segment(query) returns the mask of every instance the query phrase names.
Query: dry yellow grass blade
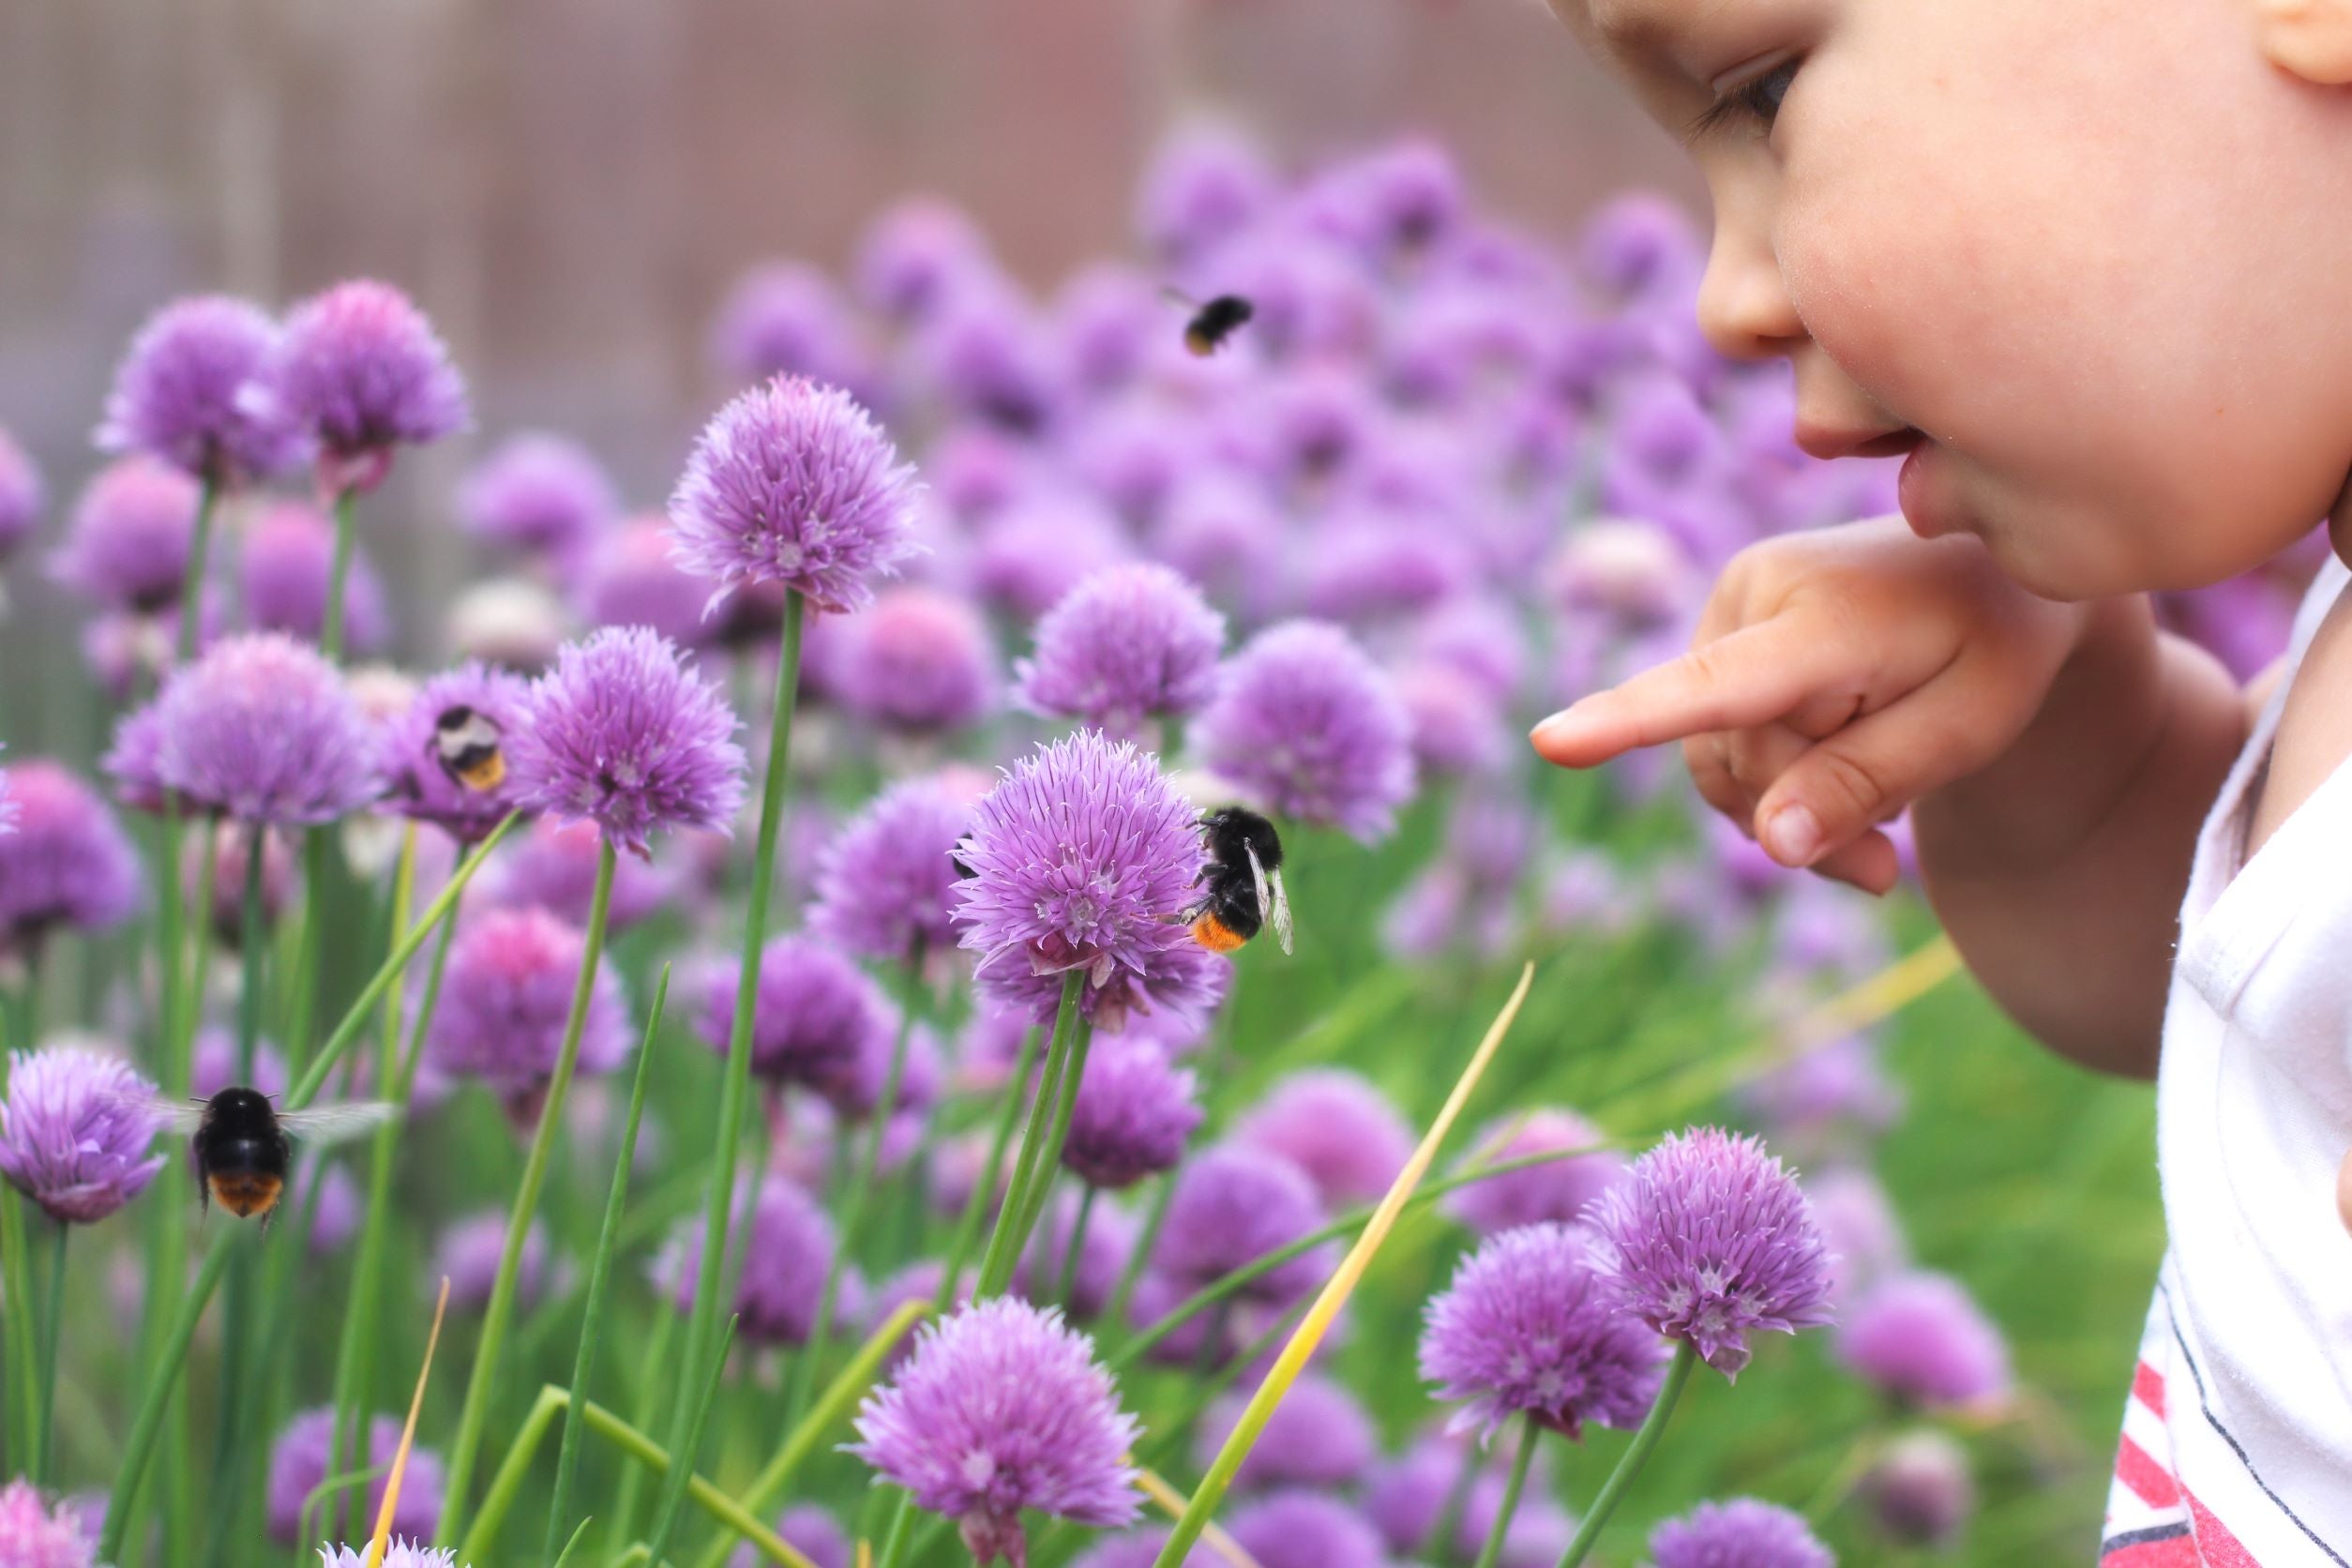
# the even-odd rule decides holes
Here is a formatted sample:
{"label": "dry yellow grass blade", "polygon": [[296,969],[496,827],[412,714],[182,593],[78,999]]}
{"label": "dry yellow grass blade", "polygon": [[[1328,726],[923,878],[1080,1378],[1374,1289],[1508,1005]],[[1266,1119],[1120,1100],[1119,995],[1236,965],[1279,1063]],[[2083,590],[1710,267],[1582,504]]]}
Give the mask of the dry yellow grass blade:
{"label": "dry yellow grass blade", "polygon": [[363,1560],[363,1568],[377,1568],[383,1563],[410,1455],[439,1334],[443,1325],[450,1288],[448,1278],[444,1275],[428,1342],[401,1438],[392,1462],[374,1530]]}
{"label": "dry yellow grass blade", "polygon": [[[1138,1487],[1173,1519],[1182,1519],[1187,1501],[1184,1495],[1156,1472],[1147,1468],[1138,1467]],[[1201,1539],[1232,1568],[1260,1568],[1255,1559],[1227,1531],[1211,1520],[1203,1529]]]}
{"label": "dry yellow grass blade", "polygon": [[1176,1568],[1201,1535],[1212,1514],[1277,1405],[1289,1389],[1395,1226],[1496,1053],[1530,988],[1535,967],[1530,962],[1422,1140],[1278,1357],[1182,1514],[1159,1555],[1155,1568]]}

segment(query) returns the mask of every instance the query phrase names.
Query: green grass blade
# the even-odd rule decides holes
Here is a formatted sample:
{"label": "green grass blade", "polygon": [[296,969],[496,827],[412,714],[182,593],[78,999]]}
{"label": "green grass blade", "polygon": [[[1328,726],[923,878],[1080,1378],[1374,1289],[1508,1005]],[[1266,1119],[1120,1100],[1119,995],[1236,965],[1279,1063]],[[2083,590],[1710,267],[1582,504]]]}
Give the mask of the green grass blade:
{"label": "green grass blade", "polygon": [[687,1441],[680,1448],[657,1507],[654,1529],[649,1538],[649,1558],[656,1563],[663,1562],[686,1495],[686,1485],[702,1441],[710,1410],[714,1404],[740,1315],[731,1315],[725,1330],[713,1349],[711,1362],[690,1425]]}

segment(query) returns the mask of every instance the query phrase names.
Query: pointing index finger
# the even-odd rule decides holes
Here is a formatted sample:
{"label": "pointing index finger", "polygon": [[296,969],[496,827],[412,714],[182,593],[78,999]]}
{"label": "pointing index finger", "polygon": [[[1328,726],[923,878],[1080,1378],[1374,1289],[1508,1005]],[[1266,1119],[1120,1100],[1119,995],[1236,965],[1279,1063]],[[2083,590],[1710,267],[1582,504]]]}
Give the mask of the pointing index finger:
{"label": "pointing index finger", "polygon": [[1592,767],[1630,750],[1717,731],[1750,727],[1772,721],[1852,673],[1851,656],[1830,636],[1826,619],[1793,606],[1759,624],[1742,628],[1579,701],[1536,725],[1530,737],[1538,752],[1556,765]]}

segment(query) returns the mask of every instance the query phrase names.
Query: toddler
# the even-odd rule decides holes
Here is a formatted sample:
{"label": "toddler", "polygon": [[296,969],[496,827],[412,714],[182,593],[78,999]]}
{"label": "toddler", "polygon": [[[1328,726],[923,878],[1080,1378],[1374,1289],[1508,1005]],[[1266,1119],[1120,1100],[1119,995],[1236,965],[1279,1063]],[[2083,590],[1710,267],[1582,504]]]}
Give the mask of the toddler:
{"label": "toddler", "polygon": [[[2352,1563],[2352,1250],[2337,1193],[2352,1187],[2352,610],[2343,598],[2352,530],[2352,0],[1552,0],[1568,24],[1686,144],[1711,188],[1717,221],[1698,311],[1722,353],[1793,363],[1799,444],[1818,457],[1904,454],[1900,518],[1774,539],[1736,557],[1711,596],[1691,654],[1551,716],[1532,734],[1542,755],[1571,767],[1678,739],[1701,793],[1782,861],[1883,893],[1897,877],[1884,822],[1910,809],[1925,891],[1975,975],[2026,1030],[2087,1065],[2157,1078],[2159,1160],[2169,1235],[2125,1418],[2101,1560],[2112,1566]],[[2271,558],[2326,516],[2335,552],[2309,592],[2285,658],[2243,691],[2200,651],[2154,628],[2145,594],[2216,582]]]}

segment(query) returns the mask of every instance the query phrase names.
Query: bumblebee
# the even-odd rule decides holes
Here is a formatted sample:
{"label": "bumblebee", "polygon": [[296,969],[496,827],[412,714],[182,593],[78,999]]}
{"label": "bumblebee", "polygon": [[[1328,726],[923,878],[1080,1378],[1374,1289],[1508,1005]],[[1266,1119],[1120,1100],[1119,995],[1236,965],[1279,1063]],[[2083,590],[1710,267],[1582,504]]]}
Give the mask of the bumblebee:
{"label": "bumblebee", "polygon": [[501,744],[504,732],[496,722],[469,705],[458,704],[445,709],[437,718],[431,744],[437,762],[457,785],[478,793],[488,793],[501,787],[508,771]]}
{"label": "bumblebee", "polygon": [[1245,297],[1233,294],[1219,294],[1204,302],[1197,302],[1170,288],[1168,297],[1192,311],[1184,329],[1184,344],[1195,356],[1207,357],[1217,352],[1229,339],[1255,315],[1254,305]]}
{"label": "bumblebee", "polygon": [[170,1129],[190,1134],[200,1180],[200,1207],[207,1211],[214,1201],[239,1218],[260,1217],[265,1225],[284,1193],[294,1138],[329,1144],[390,1121],[397,1109],[387,1103],[372,1102],[328,1105],[299,1111],[279,1112],[264,1093],[249,1087],[229,1087],[204,1101],[184,1106],[155,1100],[141,1101],[142,1108],[160,1113]]}
{"label": "bumblebee", "polygon": [[1272,926],[1283,953],[1292,953],[1293,932],[1287,892],[1281,874],[1283,849],[1275,827],[1264,817],[1240,807],[1225,807],[1206,814],[1201,820],[1207,859],[1196,879],[1204,896],[1185,918],[1195,939],[1211,951],[1228,954],[1245,943],[1266,925]]}

